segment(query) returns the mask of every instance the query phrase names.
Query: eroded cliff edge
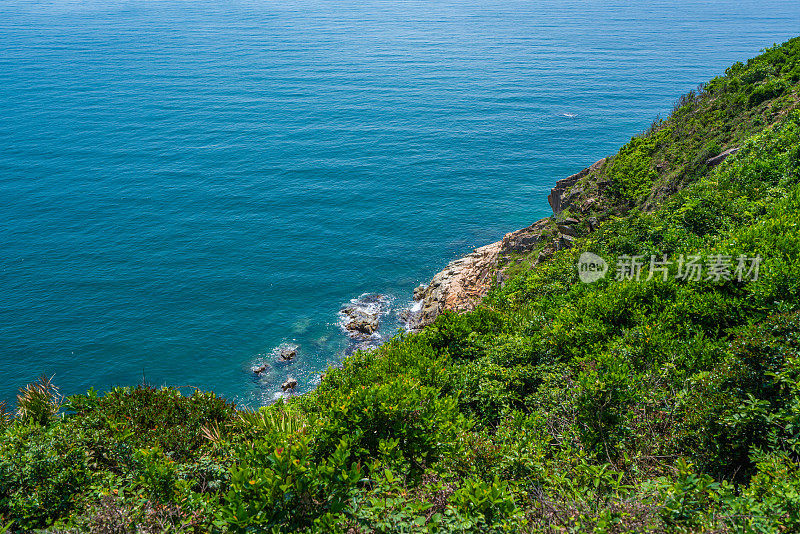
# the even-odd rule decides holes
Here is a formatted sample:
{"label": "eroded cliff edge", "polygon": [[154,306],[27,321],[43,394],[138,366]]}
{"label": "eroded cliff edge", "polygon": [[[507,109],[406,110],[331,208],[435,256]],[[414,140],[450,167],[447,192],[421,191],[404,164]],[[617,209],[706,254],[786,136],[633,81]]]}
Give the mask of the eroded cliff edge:
{"label": "eroded cliff edge", "polygon": [[[451,262],[441,271],[434,276],[428,285],[415,288],[414,300],[418,302],[418,310],[410,319],[410,328],[417,330],[432,323],[440,313],[450,310],[458,312],[473,310],[494,283],[504,283],[505,271],[519,256],[539,249],[539,254],[533,261],[541,261],[555,251],[571,247],[576,237],[594,229],[598,220],[595,215],[602,206],[600,199],[605,184],[600,177],[600,172],[605,162],[605,158],[575,174],[556,182],[547,199],[555,215],[538,220],[528,227],[506,234],[501,240],[476,249],[471,253]],[[568,216],[561,216],[569,209]]]}

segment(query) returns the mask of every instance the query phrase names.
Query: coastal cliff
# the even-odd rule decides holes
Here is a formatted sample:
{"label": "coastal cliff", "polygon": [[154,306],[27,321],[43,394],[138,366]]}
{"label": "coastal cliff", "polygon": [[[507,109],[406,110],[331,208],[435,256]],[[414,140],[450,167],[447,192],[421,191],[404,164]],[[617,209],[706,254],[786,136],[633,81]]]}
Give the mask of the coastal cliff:
{"label": "coastal cliff", "polygon": [[[477,248],[468,255],[450,262],[445,268],[434,276],[429,284],[417,287],[414,292],[414,300],[419,302],[417,313],[412,316],[409,322],[412,330],[418,330],[432,323],[444,311],[462,312],[473,310],[495,283],[502,284],[507,277],[505,271],[525,254],[538,250],[539,254],[533,260],[534,264],[544,260],[556,251],[571,247],[575,238],[594,230],[598,223],[598,209],[603,203],[598,201],[598,188],[603,183],[596,178],[607,159],[603,158],[577,173],[557,181],[547,198],[554,215],[539,220],[527,227],[506,234],[502,240]],[[575,216],[563,217],[564,210],[577,207]]]}

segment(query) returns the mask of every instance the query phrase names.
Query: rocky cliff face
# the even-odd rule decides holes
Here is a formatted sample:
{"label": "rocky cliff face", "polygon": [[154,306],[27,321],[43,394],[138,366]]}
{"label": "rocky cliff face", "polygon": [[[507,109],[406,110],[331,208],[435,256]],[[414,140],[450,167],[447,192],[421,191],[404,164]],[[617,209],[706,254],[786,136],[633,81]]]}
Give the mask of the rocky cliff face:
{"label": "rocky cliff face", "polygon": [[[563,179],[558,180],[548,196],[548,201],[556,217],[560,215],[563,210],[571,206],[577,198],[581,197],[585,190],[585,187],[575,187],[581,179],[586,177],[600,170],[606,161],[605,157],[587,168],[575,174]],[[587,208],[591,207],[591,203],[589,203]]]}
{"label": "rocky cliff face", "polygon": [[[414,299],[419,302],[417,311],[408,318],[411,329],[417,330],[432,323],[443,311],[466,311],[474,309],[494,283],[502,283],[505,278],[504,271],[515,256],[540,249],[540,253],[534,262],[541,261],[557,250],[571,247],[575,238],[594,229],[598,221],[589,215],[597,200],[592,198],[584,199],[582,181],[590,180],[605,163],[604,158],[579,173],[558,181],[548,197],[555,216],[542,219],[528,227],[506,234],[502,240],[476,249],[465,257],[452,261],[425,286],[418,287],[414,292]],[[576,211],[588,215],[579,219],[574,217],[564,218],[560,217],[564,209],[576,207]]]}
{"label": "rocky cliff face", "polygon": [[435,275],[429,285],[415,289],[415,298],[422,301],[422,307],[410,320],[412,328],[419,329],[433,322],[437,316],[445,310],[466,311],[473,309],[490,288],[493,274],[496,270],[502,242],[496,242],[474,250],[471,254],[449,263],[442,271]]}

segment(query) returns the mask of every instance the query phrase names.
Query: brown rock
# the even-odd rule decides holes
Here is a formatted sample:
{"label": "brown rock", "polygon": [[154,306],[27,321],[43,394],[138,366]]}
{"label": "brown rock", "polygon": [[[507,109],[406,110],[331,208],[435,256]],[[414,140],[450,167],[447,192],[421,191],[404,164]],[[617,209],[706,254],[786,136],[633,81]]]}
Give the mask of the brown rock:
{"label": "brown rock", "polygon": [[477,249],[469,255],[449,263],[442,271],[435,275],[425,292],[421,311],[414,321],[413,328],[417,329],[432,323],[439,314],[446,310],[463,311],[473,309],[491,286],[493,279],[493,271],[498,261],[498,256],[502,243],[498,242]]}
{"label": "brown rock", "polygon": [[715,166],[723,162],[727,157],[736,153],[741,149],[739,147],[735,147],[724,151],[718,155],[708,159],[706,162],[706,165],[711,166]]}
{"label": "brown rock", "polygon": [[577,230],[574,226],[570,225],[558,224],[557,228],[560,233],[564,235],[575,237],[577,236]]}
{"label": "brown rock", "polygon": [[542,239],[543,235],[550,225],[550,218],[546,218],[538,221],[529,227],[506,234],[501,243],[501,253],[505,254],[511,252],[526,252],[532,249]]}
{"label": "brown rock", "polygon": [[282,361],[290,361],[295,358],[297,354],[297,350],[293,348],[285,348],[280,351],[279,356]]}
{"label": "brown rock", "polygon": [[[548,201],[556,217],[567,207],[568,203],[566,193],[582,178],[586,176],[590,173],[599,170],[605,162],[605,157],[580,172],[563,179],[558,180],[548,196]],[[573,197],[577,197],[582,190],[574,194]]]}
{"label": "brown rock", "polygon": [[421,286],[416,287],[413,292],[413,300],[416,301],[422,300],[424,296],[426,289],[427,288],[423,285],[419,285]]}
{"label": "brown rock", "polygon": [[561,250],[570,248],[573,246],[575,238],[571,236],[565,235],[560,235],[557,240],[557,246],[558,250]]}
{"label": "brown rock", "polygon": [[347,330],[367,335],[371,335],[376,331],[378,327],[377,323],[367,320],[353,320],[346,325]]}

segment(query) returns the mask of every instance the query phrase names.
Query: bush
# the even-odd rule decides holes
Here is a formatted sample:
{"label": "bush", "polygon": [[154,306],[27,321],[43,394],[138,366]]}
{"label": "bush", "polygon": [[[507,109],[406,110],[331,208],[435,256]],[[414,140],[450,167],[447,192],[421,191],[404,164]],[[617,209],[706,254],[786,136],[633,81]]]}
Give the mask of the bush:
{"label": "bush", "polygon": [[[212,424],[225,424],[231,422],[235,413],[233,405],[211,393],[196,391],[189,396],[182,396],[177,390],[169,388],[158,389],[146,386],[138,386],[134,388],[116,388],[101,397],[92,391],[85,395],[72,396],[68,399],[67,408],[75,412],[75,418],[86,431],[90,433],[91,439],[98,448],[96,456],[100,461],[127,462],[133,450],[156,446],[175,461],[182,461],[192,458],[195,452],[208,443],[202,432],[204,426]],[[126,444],[125,451],[116,446],[121,443]]]}
{"label": "bush", "polygon": [[75,436],[59,425],[51,425],[47,428],[41,427],[32,422],[28,424],[16,422],[0,431],[0,519],[14,521],[15,528],[26,530],[46,527],[58,518],[65,516],[80,506],[80,495],[88,486],[92,477],[88,468],[85,450]]}
{"label": "bush", "polygon": [[428,467],[434,464],[445,454],[453,454],[456,450],[457,436],[468,428],[467,420],[457,411],[458,399],[451,397],[440,397],[437,389],[423,386],[417,381],[400,377],[387,377],[385,382],[361,386],[348,392],[340,391],[337,396],[329,394],[326,399],[328,403],[311,431],[315,441],[316,456],[321,459],[333,453],[343,439],[348,438],[354,459],[365,463],[378,456],[380,443],[392,440],[398,441],[397,452],[405,461],[406,466],[414,476],[418,476]]}

